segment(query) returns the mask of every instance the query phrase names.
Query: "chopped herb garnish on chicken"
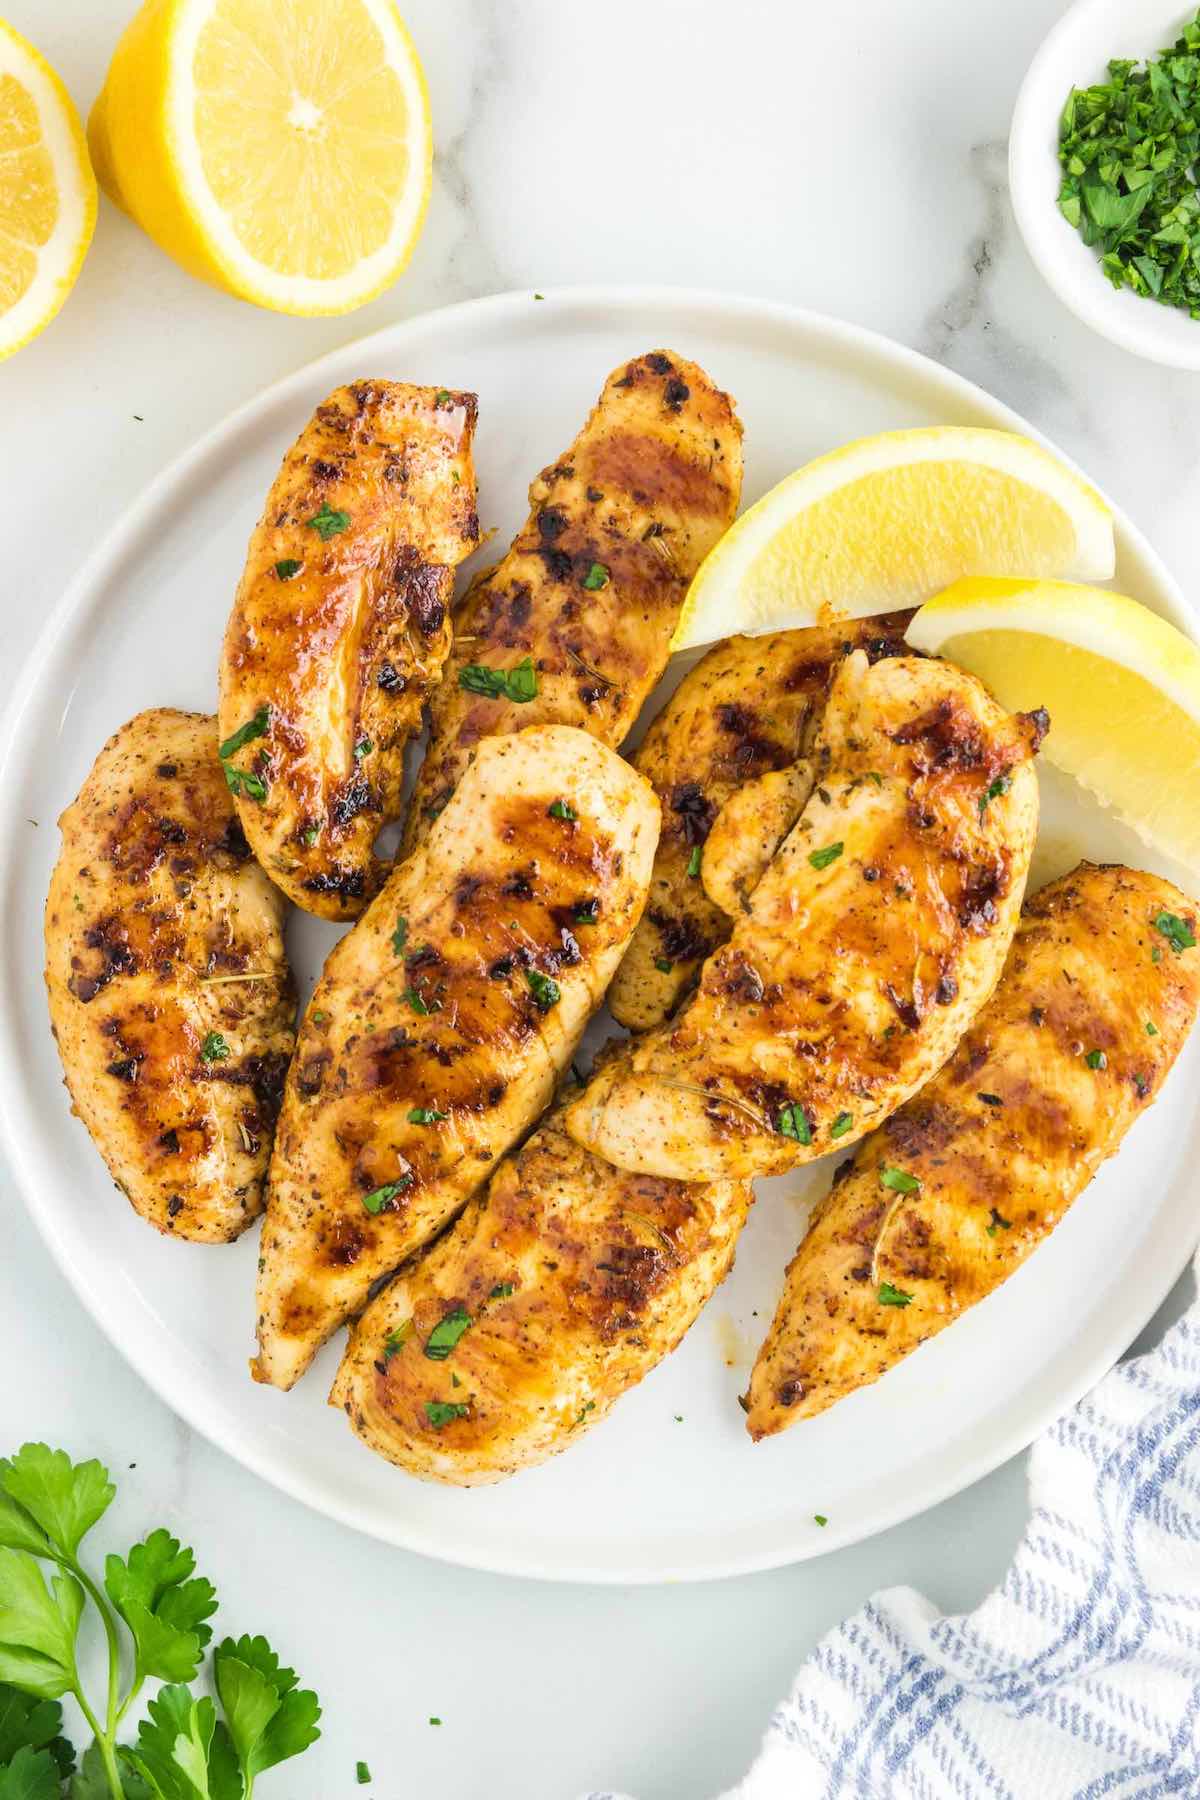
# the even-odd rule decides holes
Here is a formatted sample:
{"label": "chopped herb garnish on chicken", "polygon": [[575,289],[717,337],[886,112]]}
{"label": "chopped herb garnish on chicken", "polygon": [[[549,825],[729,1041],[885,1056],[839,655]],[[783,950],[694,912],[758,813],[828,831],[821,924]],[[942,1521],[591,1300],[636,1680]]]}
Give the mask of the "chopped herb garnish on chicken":
{"label": "chopped herb garnish on chicken", "polygon": [[306,522],[312,528],[316,530],[322,541],[329,541],[332,537],[345,531],[352,520],[347,512],[332,509],[324,502],[321,509]]}
{"label": "chopped herb garnish on chicken", "polygon": [[983,819],[990,802],[1004,795],[1011,789],[1012,783],[1011,777],[1007,775],[1002,775],[995,778],[990,784],[981,797],[978,805],[979,819]]}
{"label": "chopped herb garnish on chicken", "polygon": [[[424,1406],[425,1414],[431,1426],[436,1430],[440,1430],[451,1421],[467,1416],[469,1409],[469,1403],[433,1401],[425,1401]],[[431,1716],[430,1725],[440,1725],[442,1720]]]}
{"label": "chopped herb garnish on chicken", "polygon": [[674,965],[672,961],[661,957],[655,959],[655,968],[660,972],[664,974],[669,974],[673,972]]}
{"label": "chopped herb garnish on chicken", "polygon": [[828,1519],[827,1515],[813,1514],[814,1522],[820,1527],[825,1527],[828,1523]]}
{"label": "chopped herb garnish on chicken", "polygon": [[427,1000],[417,988],[411,986],[404,990],[402,997],[414,1012],[422,1016],[426,1016],[442,1010],[442,1002],[436,998]]}
{"label": "chopped herb garnish on chicken", "polygon": [[407,1117],[409,1123],[423,1126],[443,1121],[448,1117],[447,1113],[428,1108],[414,1107],[409,1110]]}
{"label": "chopped herb garnish on chicken", "polygon": [[383,1359],[385,1364],[401,1351],[413,1332],[414,1328],[413,1320],[410,1318],[403,1321],[387,1334],[384,1343]]}
{"label": "chopped herb garnish on chicken", "polygon": [[913,1301],[913,1295],[885,1281],[880,1285],[877,1296],[880,1304],[905,1308]]}
{"label": "chopped herb garnish on chicken", "polygon": [[358,1784],[363,1785],[369,1784],[372,1779],[370,1770],[368,1765],[365,1761],[359,1760],[355,1764],[356,1770],[356,1780]]}
{"label": "chopped herb garnish on chicken", "polygon": [[822,870],[828,867],[843,854],[844,844],[840,841],[808,853],[808,861],[815,870]]}
{"label": "chopped herb garnish on chicken", "polygon": [[218,756],[223,761],[233,756],[247,743],[266,734],[270,720],[270,706],[264,705],[256,711],[252,718],[240,727],[218,747]]}
{"label": "chopped herb garnish on chicken", "polygon": [[837,1115],[830,1128],[830,1139],[838,1139],[847,1133],[853,1125],[853,1114],[843,1111]]}
{"label": "chopped herb garnish on chicken", "polygon": [[1100,1049],[1092,1049],[1087,1054],[1085,1060],[1088,1067],[1093,1070],[1104,1070],[1107,1066],[1107,1057],[1104,1051]]}
{"label": "chopped herb garnish on chicken", "polygon": [[301,561],[294,559],[281,559],[275,563],[274,567],[277,578],[282,581],[288,581],[301,571],[302,565]]}
{"label": "chopped herb garnish on chicken", "polygon": [[698,845],[692,849],[687,866],[688,877],[695,878],[700,875],[702,860],[702,848]]}
{"label": "chopped herb garnish on chicken", "polygon": [[411,1185],[413,1179],[411,1175],[405,1175],[395,1181],[382,1185],[363,1196],[362,1205],[369,1214],[377,1215],[382,1211],[390,1208],[392,1202]]}
{"label": "chopped herb garnish on chicken", "polygon": [[999,1108],[1003,1106],[1003,1101],[1000,1095],[988,1092],[978,1092],[977,1097],[981,1103],[993,1108]]}
{"label": "chopped herb garnish on chicken", "polygon": [[559,984],[553,979],[536,970],[528,969],[526,973],[526,980],[540,1011],[547,1012],[559,1002],[561,995]]}
{"label": "chopped herb garnish on chicken", "polygon": [[567,822],[577,822],[578,815],[568,803],[562,800],[555,800],[548,809],[548,816]]}
{"label": "chopped herb garnish on chicken", "polygon": [[1008,1230],[1012,1228],[1012,1222],[1006,1219],[994,1207],[990,1209],[990,1222],[986,1229],[989,1236],[994,1237],[999,1229]]}
{"label": "chopped herb garnish on chicken", "polygon": [[781,1110],[776,1121],[776,1129],[780,1134],[804,1145],[812,1144],[812,1128],[806,1115],[799,1103],[790,1103]]}
{"label": "chopped herb garnish on chicken", "polygon": [[408,922],[406,916],[399,916],[394,930],[391,936],[392,945],[397,954],[401,953],[406,945],[408,933]]}
{"label": "chopped herb garnish on chicken", "polygon": [[360,762],[373,750],[374,746],[371,740],[367,738],[362,738],[355,743],[353,753],[355,763]]}
{"label": "chopped herb garnish on chicken", "polygon": [[920,1179],[897,1167],[885,1165],[881,1170],[880,1176],[881,1184],[893,1191],[900,1193],[912,1193],[918,1191],[922,1185]]}
{"label": "chopped herb garnish on chicken", "polygon": [[492,1288],[489,1295],[489,1299],[502,1299],[511,1297],[515,1290],[513,1282],[498,1283]]}
{"label": "chopped herb garnish on chicken", "polygon": [[231,1053],[228,1043],[221,1033],[215,1030],[210,1030],[206,1035],[203,1041],[200,1052],[202,1060],[208,1063],[227,1059]]}
{"label": "chopped herb garnish on chicken", "polygon": [[1147,1021],[1145,1025],[1146,1034],[1151,1037],[1159,1035],[1157,1026],[1151,1021]]}
{"label": "chopped herb garnish on chicken", "polygon": [[432,1360],[446,1360],[461,1338],[474,1322],[470,1315],[460,1303],[444,1316],[429,1334],[424,1351],[425,1356]]}
{"label": "chopped herb garnish on chicken", "polygon": [[236,796],[244,793],[258,801],[266,800],[267,786],[258,775],[234,768],[223,763],[225,777],[228,788]]}
{"label": "chopped herb garnish on chicken", "polygon": [[598,922],[599,902],[596,898],[577,902],[573,914],[573,922],[578,926],[589,926],[594,925]]}
{"label": "chopped herb garnish on chicken", "polygon": [[537,674],[531,656],[526,656],[511,669],[499,669],[483,664],[467,664],[459,670],[459,685],[467,691],[491,699],[505,698],[514,703],[523,704],[532,701],[539,691]]}
{"label": "chopped herb garnish on chicken", "polygon": [[1162,911],[1154,919],[1154,928],[1168,940],[1175,954],[1181,954],[1184,950],[1194,947],[1196,943],[1195,935],[1185,920],[1173,913]]}
{"label": "chopped herb garnish on chicken", "polygon": [[453,397],[450,391],[443,388],[438,390],[435,396],[435,408],[440,409],[446,409],[450,407]]}
{"label": "chopped herb garnish on chicken", "polygon": [[599,591],[608,585],[610,578],[610,572],[606,566],[597,562],[593,562],[583,580],[582,584],[585,589],[591,591]]}

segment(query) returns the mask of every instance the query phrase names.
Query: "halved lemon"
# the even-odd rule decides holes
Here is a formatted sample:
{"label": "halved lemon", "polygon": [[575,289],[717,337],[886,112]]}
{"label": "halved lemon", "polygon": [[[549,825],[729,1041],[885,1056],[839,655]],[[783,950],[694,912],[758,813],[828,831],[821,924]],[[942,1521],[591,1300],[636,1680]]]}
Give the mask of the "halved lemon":
{"label": "halved lemon", "polygon": [[1193,870],[1200,871],[1200,646],[1146,607],[1118,593],[1063,582],[972,579],[958,582],[920,609],[905,635],[915,648],[944,656],[978,676],[1006,709],[1047,708],[1052,723],[1042,753],[1123,818],[1144,840]]}
{"label": "halved lemon", "polygon": [[74,283],[92,236],[97,208],[96,188],[78,115],[59,77],[32,45],[0,18],[0,359],[8,356],[40,332],[58,312]]}
{"label": "halved lemon", "polygon": [[342,313],[365,303],[393,281],[408,261],[421,229],[431,187],[432,137],[427,89],[417,53],[392,0],[148,0],[121,38],[89,123],[89,140],[101,186],[156,242],[192,273],[244,299],[281,311],[303,314]]}
{"label": "halved lemon", "polygon": [[975,574],[1049,576],[1101,581],[1114,572],[1112,517],[1100,496],[1050,452],[1020,435],[980,428],[936,427],[892,432],[852,442],[788,476],[739,518],[701,565],[686,599],[671,648],[676,651],[716,641],[733,633],[756,634],[871,615],[921,603],[959,577]]}

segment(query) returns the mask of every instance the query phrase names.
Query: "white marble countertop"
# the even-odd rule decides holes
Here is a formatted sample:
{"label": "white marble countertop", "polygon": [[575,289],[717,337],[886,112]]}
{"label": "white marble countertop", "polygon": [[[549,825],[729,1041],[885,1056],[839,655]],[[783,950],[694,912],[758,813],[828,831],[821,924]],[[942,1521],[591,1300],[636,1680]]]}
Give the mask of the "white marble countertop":
{"label": "white marble countertop", "polygon": [[[1090,336],[1044,288],[1015,234],[1005,190],[1005,134],[1020,75],[1063,0],[867,0],[825,9],[805,0],[608,0],[590,7],[554,0],[402,0],[431,83],[439,161],[428,228],[408,273],[393,291],[349,319],[299,321],[252,310],[191,281],[103,201],[95,243],[75,293],[51,331],[0,370],[0,446],[8,574],[0,617],[0,670],[11,673],[77,562],[148,478],[206,427],[272,379],[392,319],[487,291],[575,282],[664,282],[744,291],[801,303],[889,333],[982,383],[1058,440],[1131,512],[1187,587],[1200,581],[1200,378],[1154,369]],[[638,1590],[549,1587],[452,1569],[357,1538],[262,1485],[174,1419],[81,1313],[0,1167],[7,1207],[0,1270],[0,1359],[7,1365],[0,1451],[33,1435],[107,1461],[120,1481],[120,1516],[132,1535],[165,1521],[194,1545],[222,1595],[222,1624],[266,1631],[326,1701],[325,1735],[317,1748],[263,1785],[281,1800],[334,1800],[351,1795],[560,1800],[609,1783],[649,1800],[702,1800],[738,1776],[797,1661],[827,1627],[879,1586],[912,1582],[948,1610],[972,1606],[1001,1574],[1023,1521],[1024,1463],[1018,1459],[950,1502],[862,1546],[790,1570],[709,1586]],[[86,112],[133,0],[4,0],[5,15],[49,56]],[[353,1782],[360,1756],[376,1776],[369,1790]]]}

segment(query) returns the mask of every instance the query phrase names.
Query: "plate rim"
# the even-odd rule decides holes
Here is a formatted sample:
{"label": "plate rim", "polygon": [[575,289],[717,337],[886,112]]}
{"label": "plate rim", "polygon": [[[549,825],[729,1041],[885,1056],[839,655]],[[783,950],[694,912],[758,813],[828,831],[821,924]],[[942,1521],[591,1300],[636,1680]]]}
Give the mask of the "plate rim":
{"label": "plate rim", "polygon": [[[1163,1261],[1168,1271],[1102,1334],[1096,1347],[1052,1401],[1019,1408],[1020,1422],[995,1433],[980,1450],[925,1486],[914,1483],[864,1522],[827,1526],[815,1539],[709,1559],[701,1566],[614,1567],[577,1557],[548,1567],[531,1566],[522,1554],[444,1545],[429,1530],[340,1499],[319,1481],[260,1448],[260,1440],[225,1419],[200,1382],[174,1393],[156,1365],[136,1362],[70,1236],[36,1200],[37,1186],[18,1127],[22,1074],[8,1012],[0,1018],[0,1127],[20,1198],[50,1256],[107,1341],[164,1404],[216,1448],[271,1486],[332,1521],[386,1544],[459,1567],[526,1579],[582,1584],[640,1586],[721,1580],[791,1566],[877,1536],[970,1487],[1036,1440],[1108,1372],[1157,1311],[1192,1257],[1193,1237]],[[456,327],[484,314],[492,327],[517,311],[527,323],[532,290],[512,289],[414,313],[326,352],[258,390],[181,450],[136,494],[84,557],[19,666],[0,716],[0,878],[10,880],[16,855],[19,806],[6,777],[25,713],[36,695],[45,666],[88,595],[125,553],[149,519],[221,446],[268,409],[309,386],[322,370],[355,354],[390,353],[437,321]],[[1017,430],[1050,448],[1105,498],[1125,548],[1139,561],[1179,623],[1200,641],[1200,621],[1167,566],[1126,512],[1044,433],[978,384],[885,333],[787,302],[713,289],[666,284],[579,284],[547,288],[540,302],[549,318],[558,307],[627,313],[676,307],[707,315],[715,326],[738,321],[797,329],[904,369],[989,414],[997,428]]]}

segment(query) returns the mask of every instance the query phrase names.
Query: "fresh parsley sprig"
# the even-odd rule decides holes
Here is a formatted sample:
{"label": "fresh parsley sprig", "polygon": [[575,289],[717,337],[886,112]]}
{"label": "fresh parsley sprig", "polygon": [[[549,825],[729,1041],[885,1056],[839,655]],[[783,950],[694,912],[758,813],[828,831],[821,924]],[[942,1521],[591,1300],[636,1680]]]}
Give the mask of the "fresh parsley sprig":
{"label": "fresh parsley sprig", "polygon": [[[75,1464],[64,1452],[31,1442],[0,1463],[0,1800],[119,1800],[252,1800],[257,1775],[306,1749],[318,1736],[319,1703],[260,1637],[224,1640],[211,1655],[217,1702],[192,1690],[212,1634],[208,1621],[218,1606],[212,1583],[195,1573],[195,1555],[162,1528],[105,1563],[102,1585],[80,1561],[80,1544],[111,1504],[116,1490],[98,1460]],[[95,1704],[83,1687],[77,1656],[78,1634],[89,1605],[98,1617],[108,1649],[105,1699]],[[77,1771],[73,1749],[61,1734],[61,1697],[72,1694],[94,1736]],[[162,1682],[131,1745],[118,1743],[118,1732],[148,1679]]]}

